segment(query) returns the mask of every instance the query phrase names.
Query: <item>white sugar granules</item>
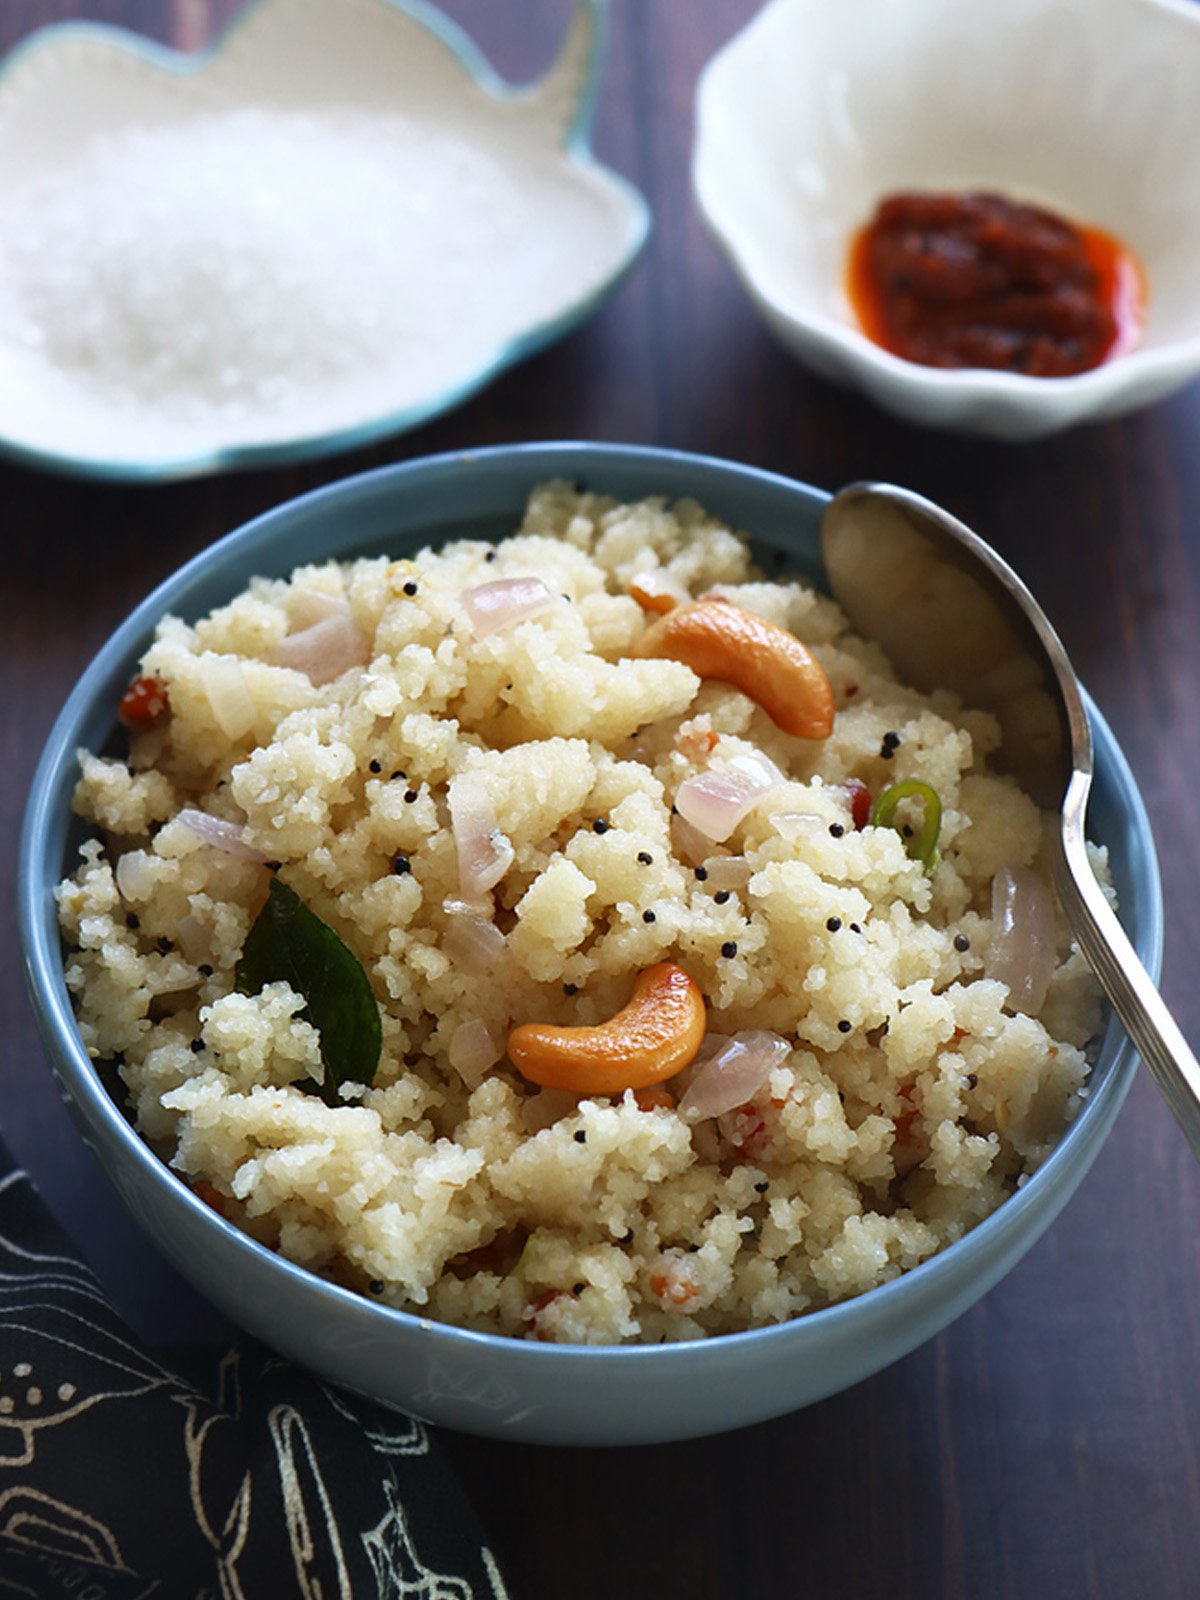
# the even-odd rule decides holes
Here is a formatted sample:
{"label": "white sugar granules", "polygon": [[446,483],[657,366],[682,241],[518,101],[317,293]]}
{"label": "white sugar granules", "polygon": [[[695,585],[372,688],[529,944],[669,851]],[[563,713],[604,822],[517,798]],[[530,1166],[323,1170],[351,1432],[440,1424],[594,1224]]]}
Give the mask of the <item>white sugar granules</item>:
{"label": "white sugar granules", "polygon": [[0,217],[0,341],[6,362],[83,395],[96,409],[139,422],[153,440],[200,429],[232,437],[250,425],[277,435],[329,427],[377,406],[397,411],[464,377],[490,326],[538,311],[519,306],[523,278],[512,270],[532,226],[516,182],[489,153],[446,130],[396,116],[370,118],[342,110],[290,113],[247,108],[167,126],[140,125],[91,141],[68,166],[8,190]]}

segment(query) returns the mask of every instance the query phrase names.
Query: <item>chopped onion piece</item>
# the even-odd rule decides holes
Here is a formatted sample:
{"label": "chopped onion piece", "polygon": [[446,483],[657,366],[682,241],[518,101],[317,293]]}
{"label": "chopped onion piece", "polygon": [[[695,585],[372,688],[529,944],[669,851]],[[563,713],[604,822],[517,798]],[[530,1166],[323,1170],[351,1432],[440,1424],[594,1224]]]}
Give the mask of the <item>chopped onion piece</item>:
{"label": "chopped onion piece", "polygon": [[466,611],[476,638],[482,639],[501,629],[541,613],[555,603],[555,595],[542,580],[535,577],[516,577],[497,580],[463,591],[459,597]]}
{"label": "chopped onion piece", "polygon": [[268,858],[264,853],[243,842],[243,826],[223,819],[217,818],[193,808],[184,808],[177,815],[176,820],[188,828],[206,843],[233,857],[264,864]]}
{"label": "chopped onion piece", "polygon": [[479,976],[491,970],[503,954],[506,947],[505,936],[493,921],[461,902],[447,902],[447,910],[451,905],[462,908],[450,912],[443,947],[454,964],[470,975]]}
{"label": "chopped onion piece", "polygon": [[694,1066],[698,1067],[722,1051],[730,1041],[732,1036],[714,1031],[707,1031],[704,1036],[694,1061]]}
{"label": "chopped onion piece", "polygon": [[676,792],[675,802],[680,815],[709,839],[717,843],[726,840],[740,822],[782,778],[764,756],[761,761],[739,756],[720,768],[712,768],[685,780]]}
{"label": "chopped onion piece", "polygon": [[526,1132],[533,1134],[553,1125],[564,1117],[578,1108],[579,1096],[564,1090],[552,1088],[544,1088],[521,1103],[520,1114],[522,1124]]}
{"label": "chopped onion piece", "polygon": [[671,817],[670,829],[672,845],[675,853],[685,863],[694,867],[700,865],[707,856],[711,848],[712,840],[702,833],[679,813]]}
{"label": "chopped onion piece", "polygon": [[791,1050],[788,1041],[776,1034],[759,1029],[736,1033],[719,1052],[704,1064],[692,1080],[679,1105],[679,1113],[685,1122],[693,1125],[718,1117],[749,1102],[767,1080],[772,1069],[783,1061]]}
{"label": "chopped onion piece", "polygon": [[279,664],[304,673],[316,687],[332,682],[352,667],[365,665],[369,659],[368,643],[345,602],[330,601],[334,609],[308,626],[287,636],[280,642],[276,658]]}
{"label": "chopped onion piece", "polygon": [[494,898],[491,893],[485,893],[477,898],[470,900],[452,896],[444,898],[442,902],[442,910],[449,917],[472,915],[488,921],[494,920],[495,913]]}
{"label": "chopped onion piece", "polygon": [[206,961],[213,966],[212,931],[190,910],[179,922],[175,931],[175,942],[185,959],[195,967]]}
{"label": "chopped onion piece", "polygon": [[202,687],[221,732],[231,741],[239,740],[252,729],[255,721],[255,709],[241,665],[235,657],[207,652],[200,659],[198,668]]}
{"label": "chopped onion piece", "polygon": [[126,901],[144,903],[150,899],[157,886],[157,876],[151,864],[153,858],[147,852],[140,850],[132,850],[121,855],[116,863],[115,882],[122,899]]}
{"label": "chopped onion piece", "polygon": [[1002,868],[992,882],[992,933],[984,963],[985,976],[1007,985],[1011,1009],[1035,1016],[1041,1008],[1056,964],[1053,906],[1049,890],[1043,880],[1028,867]]}
{"label": "chopped onion piece", "polygon": [[708,857],[703,864],[707,873],[706,886],[711,892],[742,890],[748,884],[754,871],[742,855]]}
{"label": "chopped onion piece", "polygon": [[730,758],[728,765],[736,770],[743,772],[752,778],[759,779],[767,784],[770,789],[787,782],[785,774],[765,753],[756,749],[748,749],[739,752]]}
{"label": "chopped onion piece", "polygon": [[828,820],[823,814],[812,812],[787,811],[773,813],[770,818],[771,825],[784,841],[792,842],[803,836],[812,836],[824,831],[828,825]]}
{"label": "chopped onion piece", "polygon": [[448,1057],[450,1064],[468,1086],[474,1088],[503,1055],[486,1023],[481,1019],[472,1019],[456,1028],[449,1042]]}
{"label": "chopped onion piece", "polygon": [[508,838],[500,831],[492,805],[482,785],[468,776],[460,775],[452,780],[449,789],[449,808],[457,855],[460,891],[465,900],[479,899],[499,882],[513,862],[514,850]]}
{"label": "chopped onion piece", "polygon": [[350,606],[344,597],[309,588],[300,587],[293,590],[288,599],[288,611],[293,632],[298,632],[329,617],[350,615]]}

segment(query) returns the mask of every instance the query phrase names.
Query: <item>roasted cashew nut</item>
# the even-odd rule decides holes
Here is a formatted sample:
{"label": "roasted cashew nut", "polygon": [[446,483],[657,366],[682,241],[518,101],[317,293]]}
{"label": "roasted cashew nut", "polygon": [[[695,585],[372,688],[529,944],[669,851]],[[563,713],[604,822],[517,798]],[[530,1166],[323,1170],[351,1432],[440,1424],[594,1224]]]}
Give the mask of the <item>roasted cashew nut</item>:
{"label": "roasted cashew nut", "polygon": [[628,1089],[645,1088],[676,1075],[693,1062],[705,1034],[706,1016],[704,997],[692,977],[676,964],[663,961],[639,974],[629,1002],[607,1022],[593,1026],[567,1027],[529,1022],[513,1030],[508,1039],[508,1054],[515,1067],[528,1081],[578,1094],[616,1096]]}
{"label": "roasted cashew nut", "polygon": [[826,739],[833,730],[834,696],[825,670],[796,635],[723,598],[712,597],[676,607],[650,626],[633,649],[636,656],[674,659],[690,667],[702,678],[728,682],[754,700],[783,732],[810,739]]}

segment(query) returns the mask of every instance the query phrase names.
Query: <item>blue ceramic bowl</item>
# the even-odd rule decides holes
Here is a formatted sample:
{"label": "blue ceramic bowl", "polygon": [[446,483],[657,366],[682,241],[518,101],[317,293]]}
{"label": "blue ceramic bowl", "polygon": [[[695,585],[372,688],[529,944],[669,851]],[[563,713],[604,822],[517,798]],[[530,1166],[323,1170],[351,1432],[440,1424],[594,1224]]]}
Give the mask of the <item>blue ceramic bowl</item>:
{"label": "blue ceramic bowl", "polygon": [[[226,1314],[266,1343],[338,1383],[430,1421],[496,1437],[563,1443],[659,1442],[713,1433],[784,1414],[842,1389],[909,1352],[977,1301],[1020,1259],[1062,1208],[1094,1160],[1129,1087],[1137,1061],[1115,1018],[1109,1017],[1091,1080],[1092,1093],[1055,1152],[1025,1186],[963,1240],[887,1286],[784,1325],[689,1344],[640,1348],[565,1347],[465,1332],[377,1305],[295,1267],[222,1221],[151,1153],[103,1086],[80,1041],[65,983],[52,893],[74,850],[71,808],[78,747],[101,747],[113,732],[113,709],[160,617],[168,610],[193,619],[238,592],[253,574],[284,574],[301,561],[388,551],[397,557],[456,534],[494,538],[513,530],[530,486],[551,476],[577,480],[622,498],[689,495],[754,537],[765,560],[820,580],[818,525],[826,495],[787,479],[719,460],[648,448],[565,443],[521,445],[412,461],[350,479],[294,500],[224,538],[156,590],[122,625],[86,671],[55,725],[35,778],[22,840],[19,903],[21,936],[34,1005],[59,1080],[82,1132],[132,1212],[179,1271]],[[1097,774],[1088,833],[1108,846],[1125,924],[1147,969],[1157,974],[1161,956],[1161,885],[1146,815],[1126,762],[1103,720],[1093,711]]]}

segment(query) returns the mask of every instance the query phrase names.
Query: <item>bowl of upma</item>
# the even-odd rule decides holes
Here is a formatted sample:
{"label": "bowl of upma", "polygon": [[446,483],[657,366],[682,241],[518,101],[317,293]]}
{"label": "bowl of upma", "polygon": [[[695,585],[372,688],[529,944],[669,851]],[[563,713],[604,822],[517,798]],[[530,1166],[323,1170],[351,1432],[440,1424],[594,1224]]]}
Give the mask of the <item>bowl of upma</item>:
{"label": "bowl of upma", "polygon": [[[733,463],[632,446],[520,445],[402,463],[305,495],[227,536],[147,597],[87,670],[54,728],[35,782],[22,844],[21,929],[38,1020],[76,1120],[126,1202],[173,1264],[235,1322],[323,1376],[429,1421],[504,1438],[589,1443],[659,1441],[715,1432],[787,1412],[850,1384],[912,1349],[986,1292],[1051,1222],[1093,1160],[1130,1083],[1136,1059],[1070,937],[1048,886],[1044,818],[990,759],[998,734],[990,715],[899,684],[879,646],[856,638],[822,584],[819,491]],[[1160,961],[1161,893],[1148,823],[1119,747],[1095,712],[1098,778],[1091,819],[1094,864],[1150,970]]]}

